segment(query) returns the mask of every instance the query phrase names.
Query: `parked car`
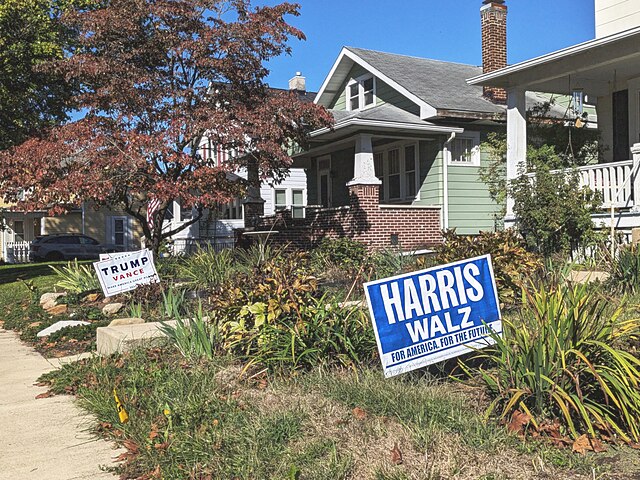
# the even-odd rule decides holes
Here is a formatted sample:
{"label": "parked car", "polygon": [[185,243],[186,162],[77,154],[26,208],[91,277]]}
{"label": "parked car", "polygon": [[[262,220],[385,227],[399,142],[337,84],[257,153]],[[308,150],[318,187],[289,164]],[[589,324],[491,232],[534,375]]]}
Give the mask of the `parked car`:
{"label": "parked car", "polygon": [[98,259],[101,253],[110,253],[123,250],[116,245],[106,244],[102,244],[93,238],[85,235],[79,234],[68,233],[38,236],[32,241],[30,248],[29,257],[30,261],[50,261],[80,259]]}

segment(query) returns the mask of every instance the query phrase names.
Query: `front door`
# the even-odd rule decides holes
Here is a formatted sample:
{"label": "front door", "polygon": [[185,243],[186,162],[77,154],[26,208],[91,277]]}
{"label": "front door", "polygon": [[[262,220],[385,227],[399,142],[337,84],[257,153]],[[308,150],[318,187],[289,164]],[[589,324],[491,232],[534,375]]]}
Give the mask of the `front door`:
{"label": "front door", "polygon": [[318,158],[318,196],[319,204],[326,208],[332,207],[331,190],[331,173],[330,175],[331,160],[330,156]]}

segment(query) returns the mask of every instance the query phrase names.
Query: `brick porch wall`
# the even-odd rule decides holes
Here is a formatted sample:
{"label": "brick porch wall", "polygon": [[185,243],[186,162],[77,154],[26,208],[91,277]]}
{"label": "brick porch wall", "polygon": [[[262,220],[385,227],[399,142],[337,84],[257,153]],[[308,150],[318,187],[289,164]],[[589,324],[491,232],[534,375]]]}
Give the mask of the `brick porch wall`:
{"label": "brick porch wall", "polygon": [[379,187],[375,185],[354,185],[349,187],[350,205],[331,209],[307,210],[307,217],[303,219],[293,219],[288,211],[280,212],[273,216],[263,218],[257,229],[279,231],[270,237],[270,243],[284,245],[288,244],[296,248],[307,249],[316,245],[324,238],[335,238],[348,237],[368,245],[370,250],[380,250],[394,246],[394,242],[401,247],[404,252],[433,247],[442,241],[440,226],[440,207],[395,206],[379,205]]}

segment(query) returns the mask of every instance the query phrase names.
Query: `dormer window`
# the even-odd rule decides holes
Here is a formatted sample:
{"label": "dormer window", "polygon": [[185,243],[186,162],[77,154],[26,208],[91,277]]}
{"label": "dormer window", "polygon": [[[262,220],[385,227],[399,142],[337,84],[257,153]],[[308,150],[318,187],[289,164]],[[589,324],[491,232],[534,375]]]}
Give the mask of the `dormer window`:
{"label": "dormer window", "polygon": [[371,75],[366,75],[361,77],[351,80],[347,86],[347,105],[349,110],[360,110],[375,104],[375,78]]}

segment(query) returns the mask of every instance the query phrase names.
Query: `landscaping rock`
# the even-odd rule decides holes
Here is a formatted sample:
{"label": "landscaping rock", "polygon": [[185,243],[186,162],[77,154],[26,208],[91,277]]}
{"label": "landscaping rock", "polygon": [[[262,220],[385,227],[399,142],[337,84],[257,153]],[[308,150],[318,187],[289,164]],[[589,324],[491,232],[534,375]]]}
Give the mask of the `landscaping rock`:
{"label": "landscaping rock", "polygon": [[610,275],[609,273],[600,271],[571,271],[570,276],[570,281],[582,284],[582,283],[603,282],[609,279]]}
{"label": "landscaping rock", "polygon": [[44,310],[48,310],[54,308],[57,304],[56,300],[48,300],[48,301],[41,305],[41,306]]}
{"label": "landscaping rock", "polygon": [[56,300],[61,297],[66,296],[66,292],[50,292],[42,295],[39,302],[45,309],[44,305],[49,303],[50,302],[54,302],[53,304],[55,305]]}
{"label": "landscaping rock", "polygon": [[86,301],[91,303],[95,302],[100,298],[100,294],[96,293],[94,293],[87,295],[85,298]]}
{"label": "landscaping rock", "polygon": [[53,324],[37,333],[37,337],[45,337],[64,328],[69,327],[85,325],[90,325],[90,322],[80,321],[73,321],[67,320],[65,321],[59,321]]}
{"label": "landscaping rock", "polygon": [[118,318],[110,322],[108,326],[111,327],[125,325],[134,325],[141,324],[145,323],[144,319],[140,318]]}
{"label": "landscaping rock", "polygon": [[49,308],[46,309],[47,313],[51,315],[58,315],[63,314],[67,312],[68,307],[65,303],[60,305],[54,305],[53,307]]}
{"label": "landscaping rock", "polygon": [[124,306],[124,304],[120,303],[112,303],[105,305],[102,309],[102,313],[105,315],[113,315],[120,311]]}

